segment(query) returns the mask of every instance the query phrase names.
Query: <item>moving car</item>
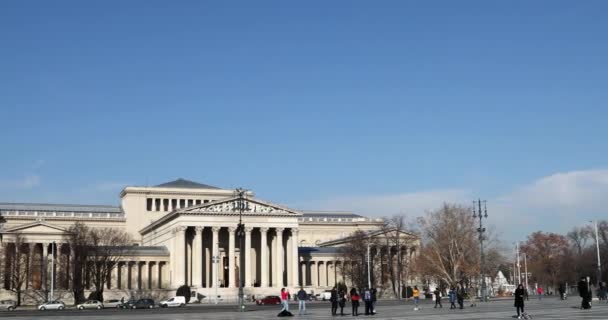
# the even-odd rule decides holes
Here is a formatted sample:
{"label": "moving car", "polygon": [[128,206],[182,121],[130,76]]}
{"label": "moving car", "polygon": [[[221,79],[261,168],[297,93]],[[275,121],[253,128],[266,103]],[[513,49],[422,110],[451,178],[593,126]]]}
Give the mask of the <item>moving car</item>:
{"label": "moving car", "polygon": [[61,301],[55,300],[57,301],[50,301],[42,304],[38,306],[38,310],[44,311],[47,310],[64,310],[65,308],[65,304]]}
{"label": "moving car", "polygon": [[12,300],[1,300],[0,303],[0,310],[4,310],[11,311],[15,310],[16,306],[16,302]]}
{"label": "moving car", "polygon": [[80,310],[89,309],[97,309],[99,310],[104,308],[104,306],[100,301],[96,300],[89,300],[85,302],[76,306],[76,308]]}
{"label": "moving car", "polygon": [[130,300],[127,304],[127,308],[135,309],[139,309],[148,308],[150,309],[154,308],[155,304],[153,299],[139,299],[137,300]]}
{"label": "moving car", "polygon": [[256,304],[261,305],[265,305],[280,304],[281,302],[281,301],[280,297],[276,296],[266,296],[265,298],[259,299],[256,300]]}
{"label": "moving car", "polygon": [[121,300],[117,299],[111,299],[103,303],[103,308],[121,308],[122,304]]}
{"label": "moving car", "polygon": [[324,301],[332,299],[331,298],[331,290],[325,290],[324,292],[316,294],[316,296],[315,294],[316,300],[320,300]]}
{"label": "moving car", "polygon": [[161,301],[160,300],[159,305],[164,308],[171,307],[181,307],[185,306],[186,302],[186,300],[184,296],[176,296],[166,300]]}

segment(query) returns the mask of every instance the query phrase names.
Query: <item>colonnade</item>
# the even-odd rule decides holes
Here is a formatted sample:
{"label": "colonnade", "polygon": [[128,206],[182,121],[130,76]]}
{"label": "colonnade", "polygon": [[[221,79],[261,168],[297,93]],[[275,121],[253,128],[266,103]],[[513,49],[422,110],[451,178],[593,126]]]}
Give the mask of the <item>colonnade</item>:
{"label": "colonnade", "polygon": [[[225,287],[234,288],[239,286],[240,267],[244,268],[244,287],[272,287],[295,286],[299,283],[298,242],[298,230],[294,228],[255,226],[245,226],[242,238],[237,235],[237,228],[235,224],[226,226],[180,226],[173,229],[173,248],[171,256],[171,262],[174,266],[172,276],[172,286],[177,287],[186,284],[192,287],[201,288]],[[240,265],[240,256],[244,254],[244,266]],[[244,252],[241,252],[239,241],[243,241]]]}

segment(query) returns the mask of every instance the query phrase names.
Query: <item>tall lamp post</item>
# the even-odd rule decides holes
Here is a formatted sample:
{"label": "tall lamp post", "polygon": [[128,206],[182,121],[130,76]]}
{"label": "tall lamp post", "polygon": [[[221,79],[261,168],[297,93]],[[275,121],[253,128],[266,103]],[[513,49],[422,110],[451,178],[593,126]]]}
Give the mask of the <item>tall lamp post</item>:
{"label": "tall lamp post", "polygon": [[[245,241],[245,227],[242,221],[242,217],[243,211],[245,211],[247,206],[245,198],[246,198],[246,190],[241,188],[236,188],[235,192],[237,196],[237,200],[239,215],[239,222],[237,228],[237,235],[239,242],[239,285],[238,296],[239,312],[245,312],[244,297],[245,257],[245,250],[247,250],[244,243]],[[232,260],[230,263],[234,263]]]}
{"label": "tall lamp post", "polygon": [[[481,287],[482,301],[487,302],[487,286],[484,272],[485,262],[484,248],[483,246],[484,234],[486,230],[483,226],[482,219],[488,217],[486,204],[486,200],[482,201],[479,199],[473,202],[473,219],[479,218],[479,227],[476,229],[479,234],[480,250],[480,274],[482,282]],[[482,212],[481,205],[483,201],[484,207],[484,211]],[[476,211],[476,204],[478,209]]]}
{"label": "tall lamp post", "polygon": [[600,258],[599,241],[598,228],[597,221],[594,221],[595,233],[596,242],[597,260],[597,284],[598,288],[600,287],[601,279],[601,262]]}

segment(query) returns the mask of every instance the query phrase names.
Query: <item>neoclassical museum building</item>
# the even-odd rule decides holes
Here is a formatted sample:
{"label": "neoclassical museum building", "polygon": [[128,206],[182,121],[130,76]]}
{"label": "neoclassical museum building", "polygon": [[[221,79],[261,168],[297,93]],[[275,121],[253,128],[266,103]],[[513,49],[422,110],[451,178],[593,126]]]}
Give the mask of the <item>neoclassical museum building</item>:
{"label": "neoclassical museum building", "polygon": [[[354,231],[361,230],[372,236],[379,236],[383,221],[377,218],[368,218],[349,212],[305,211],[289,208],[256,198],[253,192],[247,190],[243,208],[234,190],[219,188],[182,179],[150,187],[128,186],[120,192],[120,206],[75,205],[27,203],[0,203],[0,241],[5,253],[15,249],[14,243],[17,236],[25,243],[25,251],[34,259],[41,259],[41,265],[49,265],[52,259],[68,261],[72,252],[66,240],[68,228],[78,220],[90,227],[106,227],[123,229],[133,237],[133,243],[126,255],[113,270],[104,295],[127,298],[135,291],[153,291],[166,296],[171,296],[180,285],[188,284],[197,297],[204,299],[216,294],[229,299],[237,296],[240,268],[244,268],[244,288],[247,295],[277,294],[281,286],[293,290],[301,285],[309,292],[320,292],[330,288],[340,281],[349,285],[351,278],[343,270],[346,262],[340,247],[353,239],[348,239]],[[70,281],[61,275],[63,268],[56,268],[55,296],[69,301]],[[373,266],[387,264],[386,251],[396,249],[378,246],[370,249]],[[419,244],[416,235],[405,233],[402,251],[409,252]],[[244,225],[244,252],[240,252],[236,233],[240,214]],[[32,272],[24,285],[29,290],[40,286],[40,275]],[[10,298],[14,294],[5,282],[0,289],[0,299]],[[383,267],[379,274],[374,276],[374,285],[382,287],[386,278]],[[244,254],[244,266],[239,264]],[[0,272],[12,272],[8,267]]]}

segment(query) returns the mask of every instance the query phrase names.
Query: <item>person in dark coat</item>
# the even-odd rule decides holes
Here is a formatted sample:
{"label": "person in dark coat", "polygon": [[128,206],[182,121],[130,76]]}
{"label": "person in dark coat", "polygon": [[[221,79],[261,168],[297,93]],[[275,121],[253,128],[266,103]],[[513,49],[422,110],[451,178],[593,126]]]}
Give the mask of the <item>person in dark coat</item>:
{"label": "person in dark coat", "polygon": [[362,297],[365,304],[365,315],[369,315],[373,314],[372,305],[372,294],[371,289],[366,287],[363,291],[362,293]]}
{"label": "person in dark coat", "polygon": [[524,301],[525,291],[522,284],[519,284],[514,294],[515,299],[514,306],[516,307],[517,313],[517,318],[521,320],[521,316],[524,312]]}
{"label": "person in dark coat", "polygon": [[377,290],[376,288],[372,288],[371,290],[372,298],[371,308],[371,312],[374,316],[376,314],[376,310],[377,294]]}
{"label": "person in dark coat", "polygon": [[459,309],[463,309],[464,303],[464,298],[466,294],[465,289],[462,284],[458,284],[458,287],[456,293],[457,301],[459,305]]}
{"label": "person in dark coat", "polygon": [[578,288],[579,294],[582,299],[581,304],[581,309],[590,309],[591,307],[590,300],[591,302],[591,291],[589,288],[589,284],[586,278],[582,277],[580,281],[578,283]]}
{"label": "person in dark coat", "polygon": [[338,301],[338,293],[335,287],[331,290],[330,300],[331,304],[331,312],[332,316],[333,316],[337,315]]}
{"label": "person in dark coat", "polygon": [[435,304],[434,308],[437,308],[439,306],[441,308],[442,308],[441,297],[441,291],[437,287],[433,293],[435,297]]}
{"label": "person in dark coat", "polygon": [[346,292],[345,292],[341,290],[339,293],[338,299],[339,299],[338,301],[340,309],[340,315],[343,316],[344,316],[344,310],[343,312],[346,302]]}
{"label": "person in dark coat", "polygon": [[456,309],[456,305],[455,304],[457,299],[456,292],[455,288],[453,286],[448,293],[450,304],[450,309]]}

